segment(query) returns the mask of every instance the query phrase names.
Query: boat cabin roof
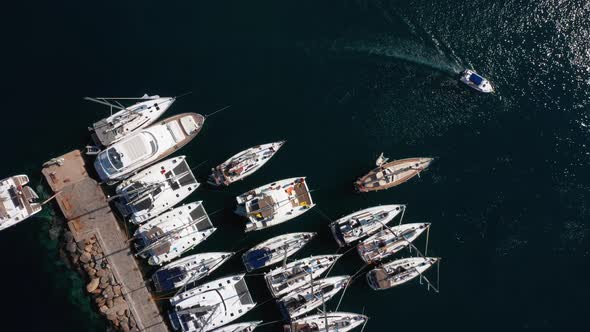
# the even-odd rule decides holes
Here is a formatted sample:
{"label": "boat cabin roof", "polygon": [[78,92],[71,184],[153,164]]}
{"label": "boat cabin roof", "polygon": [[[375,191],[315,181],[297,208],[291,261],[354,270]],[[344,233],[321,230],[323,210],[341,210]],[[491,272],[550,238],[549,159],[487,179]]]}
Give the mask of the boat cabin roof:
{"label": "boat cabin roof", "polygon": [[483,83],[484,79],[484,78],[475,73],[472,73],[469,77],[469,81],[475,83],[477,85],[481,85]]}

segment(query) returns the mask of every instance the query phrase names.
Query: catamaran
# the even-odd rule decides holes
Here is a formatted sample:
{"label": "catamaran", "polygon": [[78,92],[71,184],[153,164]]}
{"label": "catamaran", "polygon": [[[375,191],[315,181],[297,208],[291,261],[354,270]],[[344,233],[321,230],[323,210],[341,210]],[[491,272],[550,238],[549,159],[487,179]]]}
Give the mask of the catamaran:
{"label": "catamaran", "polygon": [[301,249],[315,237],[316,233],[303,232],[299,233],[290,233],[274,237],[263,242],[253,247],[242,255],[242,260],[248,272],[275,264],[282,261],[291,256]]}
{"label": "catamaran", "polygon": [[257,304],[253,301],[244,278],[244,274],[240,274],[218,279],[191,289],[177,295],[173,297],[170,301],[173,308],[169,313],[172,326],[175,330],[180,330],[186,332],[205,332],[210,331],[232,322],[248,312]]}
{"label": "catamaran", "polygon": [[350,278],[349,276],[338,276],[321,279],[313,282],[309,285],[293,291],[277,301],[280,310],[286,320],[291,320],[296,318],[317,308],[330,299],[346,286]]}
{"label": "catamaran", "polygon": [[28,175],[17,175],[0,180],[0,231],[23,221],[29,217],[34,215],[42,210],[41,204],[37,203],[38,195],[30,187],[25,186],[29,181]]}
{"label": "catamaran", "polygon": [[361,259],[367,263],[371,263],[382,260],[384,258],[396,253],[409,245],[421,234],[430,227],[430,223],[409,223],[387,228],[364,240],[358,244],[357,249]]}
{"label": "catamaran", "polygon": [[251,332],[255,330],[257,326],[263,322],[264,321],[252,321],[250,322],[246,322],[233,324],[218,328],[213,331],[214,332]]}
{"label": "catamaran", "polygon": [[249,221],[246,225],[246,232],[263,229],[269,227],[288,221],[306,212],[315,205],[312,200],[307,184],[304,177],[281,180],[244,193],[236,198],[238,205],[236,213],[247,217]]}
{"label": "catamaran", "polygon": [[116,191],[119,200],[115,204],[124,216],[129,216],[129,220],[133,223],[138,224],[146,221],[173,207],[197,189],[200,185],[197,181],[186,161],[184,156],[178,156],[163,161],[141,171],[129,179],[124,181],[117,186]]}
{"label": "catamaran", "polygon": [[284,332],[348,332],[364,324],[368,320],[368,316],[353,313],[339,312],[333,312],[331,313],[325,313],[313,315],[298,319],[288,324],[284,325]]}
{"label": "catamaran", "polygon": [[461,74],[460,81],[464,83],[474,89],[481,92],[486,93],[490,93],[495,91],[492,86],[488,80],[478,74],[474,70],[465,69]]}
{"label": "catamaran", "polygon": [[[152,124],[173,104],[176,99],[175,97],[161,97],[157,95],[149,96],[147,94],[139,98],[93,98],[87,97],[84,99],[108,106],[112,109],[118,109],[119,111],[95,123],[89,129],[94,142],[103,146],[108,146],[120,140],[125,136],[144,128]],[[118,100],[137,100],[138,102],[130,106],[126,107],[120,104]]]}
{"label": "catamaran", "polygon": [[407,282],[417,277],[422,274],[433,265],[440,260],[440,258],[428,257],[412,257],[393,261],[374,269],[367,273],[366,278],[370,287],[375,290],[382,290],[391,288]]}
{"label": "catamaran", "polygon": [[232,183],[241,180],[254,173],[272,158],[285,142],[283,141],[255,146],[235,155],[220,165],[212,169],[212,173],[209,178],[208,183],[215,186],[223,185],[227,186]]}
{"label": "catamaran", "polygon": [[331,223],[330,228],[333,235],[340,247],[346,246],[358,240],[377,232],[392,220],[405,209],[405,205],[394,204],[372,207],[347,215]]}
{"label": "catamaran", "polygon": [[127,136],[99,153],[94,163],[95,168],[101,180],[111,182],[124,179],[136,171],[146,166],[164,158],[177,151],[193,139],[201,130],[205,120],[204,116],[194,113],[184,113],[165,119],[158,123]]}
{"label": "catamaran", "polygon": [[377,167],[364,176],[358,179],[355,183],[356,190],[360,192],[366,192],[387,189],[398,185],[407,181],[426,169],[430,165],[433,160],[432,158],[409,158],[388,162],[378,161]]}
{"label": "catamaran", "polygon": [[151,277],[152,282],[157,292],[166,292],[195,283],[209,275],[234,255],[234,252],[210,252],[191,255],[172,262],[157,270]]}
{"label": "catamaran", "polygon": [[334,265],[337,260],[341,255],[321,255],[317,256],[313,256],[295,261],[266,273],[264,277],[268,287],[273,297],[277,298],[293,291],[298,288],[308,285],[312,280],[317,278],[327,271],[330,267]]}
{"label": "catamaran", "polygon": [[133,235],[137,240],[138,255],[144,258],[148,258],[149,265],[160,265],[175,259],[204,241],[216,231],[203,206],[202,201],[199,201],[178,207],[147,222],[139,227]]}

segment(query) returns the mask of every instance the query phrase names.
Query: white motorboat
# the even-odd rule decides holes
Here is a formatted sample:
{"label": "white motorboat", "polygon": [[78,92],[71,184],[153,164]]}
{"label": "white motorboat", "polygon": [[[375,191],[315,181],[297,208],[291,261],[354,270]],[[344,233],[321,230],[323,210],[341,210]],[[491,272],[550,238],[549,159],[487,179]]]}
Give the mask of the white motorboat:
{"label": "white motorboat", "polygon": [[133,235],[137,240],[138,255],[144,258],[149,258],[147,262],[151,265],[160,265],[175,259],[204,241],[212,234],[216,231],[203,206],[201,201],[199,201],[178,207],[147,222],[139,227]]}
{"label": "white motorboat", "polygon": [[241,195],[236,198],[238,205],[236,213],[247,217],[249,221],[246,225],[246,232],[263,229],[269,227],[282,223],[297,217],[306,212],[314,206],[307,184],[304,177],[281,180],[255,189]]}
{"label": "white motorboat", "polygon": [[175,152],[192,140],[200,131],[205,120],[202,115],[194,113],[184,113],[163,120],[158,123],[129,135],[99,153],[94,163],[95,168],[101,180],[110,182],[124,179],[136,171],[166,157]]}
{"label": "white motorboat", "polygon": [[360,242],[357,247],[358,252],[362,260],[367,263],[371,263],[382,260],[384,258],[396,253],[407,246],[412,242],[421,234],[430,227],[430,223],[409,223],[387,228]]}
{"label": "white motorboat", "polygon": [[486,93],[490,93],[495,91],[492,86],[488,80],[478,74],[474,70],[465,69],[461,74],[460,81],[464,83],[474,89],[481,92]]}
{"label": "white motorboat", "polygon": [[164,266],[156,271],[151,278],[154,286],[157,292],[165,292],[192,284],[200,280],[209,275],[234,255],[234,252],[210,252],[192,255],[177,260]]}
{"label": "white motorboat", "polygon": [[298,288],[308,285],[312,280],[317,278],[333,266],[341,255],[320,255],[318,256],[313,256],[292,262],[283,267],[276,268],[265,274],[265,280],[270,291],[273,297],[277,298],[293,291]]}
{"label": "white motorboat", "polygon": [[274,155],[282,146],[285,142],[283,141],[254,146],[235,155],[220,165],[212,169],[212,174],[210,175],[208,183],[216,186],[223,185],[227,186],[232,183],[245,178],[255,172],[271,159]]}
{"label": "white motorboat", "polygon": [[35,191],[26,185],[29,181],[28,175],[17,175],[0,180],[0,231],[19,223],[42,210],[42,205],[36,202],[39,198]]}
{"label": "white motorboat", "polygon": [[365,237],[373,234],[381,229],[386,225],[405,209],[405,205],[394,204],[372,207],[350,214],[335,221],[330,224],[330,228],[333,236],[341,248]]}
{"label": "white motorboat", "polygon": [[329,300],[345,287],[351,277],[347,276],[337,276],[321,279],[313,282],[309,285],[298,289],[284,296],[284,297],[277,301],[280,310],[286,320],[292,320],[317,308]]}
{"label": "white motorboat", "polygon": [[129,221],[136,224],[142,223],[175,206],[197,189],[200,185],[197,181],[185,159],[185,156],[178,156],[163,161],[141,171],[129,179],[122,182],[116,189],[117,196],[119,200],[116,205],[124,216],[129,216]]}
{"label": "white motorboat", "polygon": [[382,290],[391,288],[407,282],[417,277],[422,274],[439,260],[441,258],[427,257],[411,257],[397,260],[387,263],[368,272],[366,276],[369,286],[375,290]]}
{"label": "white motorboat", "polygon": [[246,322],[233,324],[221,327],[214,330],[212,331],[215,332],[251,332],[255,330],[257,326],[263,322],[264,321],[253,321],[249,322]]}
{"label": "white motorboat", "polygon": [[339,312],[333,312],[331,313],[323,313],[309,316],[295,320],[288,324],[284,325],[284,332],[347,332],[351,331],[357,327],[364,325],[368,318],[367,316],[353,313]]}
{"label": "white motorboat", "polygon": [[275,264],[282,261],[291,256],[301,249],[312,239],[316,236],[316,233],[302,232],[300,233],[290,233],[274,237],[263,242],[246,251],[242,256],[242,260],[248,272]]}
{"label": "white motorboat", "polygon": [[[124,137],[148,126],[155,122],[174,102],[177,98],[171,97],[148,96],[147,94],[140,98],[93,98],[87,97],[84,99],[108,106],[112,109],[118,109],[119,111],[93,124],[90,129],[93,140],[98,144],[104,146],[108,146],[120,140]],[[117,100],[136,100],[139,102],[127,107],[121,105]]]}
{"label": "white motorboat", "polygon": [[174,330],[178,330],[186,332],[205,332],[210,331],[230,323],[245,314],[257,304],[253,301],[244,278],[244,274],[240,274],[218,279],[191,289],[177,295],[169,300],[173,308],[169,313],[170,320]]}

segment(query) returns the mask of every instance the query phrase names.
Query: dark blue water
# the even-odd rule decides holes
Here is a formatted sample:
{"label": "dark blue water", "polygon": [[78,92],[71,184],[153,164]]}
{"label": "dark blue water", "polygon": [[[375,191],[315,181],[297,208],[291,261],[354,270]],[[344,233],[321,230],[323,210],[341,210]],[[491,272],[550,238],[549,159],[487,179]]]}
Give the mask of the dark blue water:
{"label": "dark blue water", "polygon": [[[582,331],[589,308],[589,163],[590,5],[585,1],[328,1],[288,0],[222,1],[130,2],[123,4],[92,4],[77,1],[12,3],[4,9],[2,60],[3,123],[1,177],[27,172],[36,186],[40,181],[41,162],[88,143],[87,126],[105,115],[105,110],[82,100],[83,96],[138,96],[144,94],[177,95],[190,90],[193,94],[177,101],[169,113],[191,112],[208,113],[230,104],[232,108],[210,118],[200,136],[182,151],[193,165],[206,161],[196,172],[204,180],[208,169],[240,150],[261,143],[287,138],[288,144],[259,173],[219,193],[204,185],[190,200],[202,200],[220,231],[194,252],[249,247],[271,236],[292,231],[317,231],[320,236],[297,257],[337,251],[322,213],[332,219],[375,204],[408,203],[405,222],[432,221],[428,253],[442,257],[440,295],[415,282],[386,292],[372,292],[360,277],[348,290],[340,310],[366,313],[372,318],[364,331],[500,330],[545,329]],[[84,282],[60,262],[56,243],[48,235],[49,210],[44,215],[0,233],[3,266],[0,278],[3,289],[2,331],[104,331],[106,327],[83,292]],[[243,237],[243,220],[233,215],[234,196],[254,187],[291,176],[307,176],[317,208],[292,222]],[[351,182],[371,168],[380,151],[394,159],[415,156],[435,156],[438,160],[422,177],[388,191],[360,195],[353,192]],[[456,72],[470,66],[493,81],[498,93],[483,96],[457,83]],[[269,301],[243,318],[271,321],[281,318],[274,304]],[[335,268],[332,275],[355,273],[363,264],[352,251]],[[259,276],[247,279],[256,300],[261,304],[270,297]],[[216,273],[215,277],[243,270],[236,259]],[[270,325],[260,331],[278,330],[280,325]],[[333,311],[338,299],[328,302]]]}

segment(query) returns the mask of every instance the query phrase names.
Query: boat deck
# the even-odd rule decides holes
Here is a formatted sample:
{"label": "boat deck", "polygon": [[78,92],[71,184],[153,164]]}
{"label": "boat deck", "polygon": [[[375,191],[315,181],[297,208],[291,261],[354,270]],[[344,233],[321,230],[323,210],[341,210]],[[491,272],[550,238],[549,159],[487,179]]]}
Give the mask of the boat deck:
{"label": "boat deck", "polygon": [[54,165],[45,167],[42,172],[53,191],[61,193],[56,196],[56,201],[68,222],[68,226],[77,242],[95,236],[103,250],[110,267],[115,277],[122,287],[124,297],[136,321],[139,330],[153,332],[165,332],[169,330],[149,292],[139,266],[132,253],[128,241],[127,231],[121,228],[107,201],[106,197],[102,189],[95,180],[88,176],[85,163],[78,149],[59,157],[65,159],[62,166]]}

